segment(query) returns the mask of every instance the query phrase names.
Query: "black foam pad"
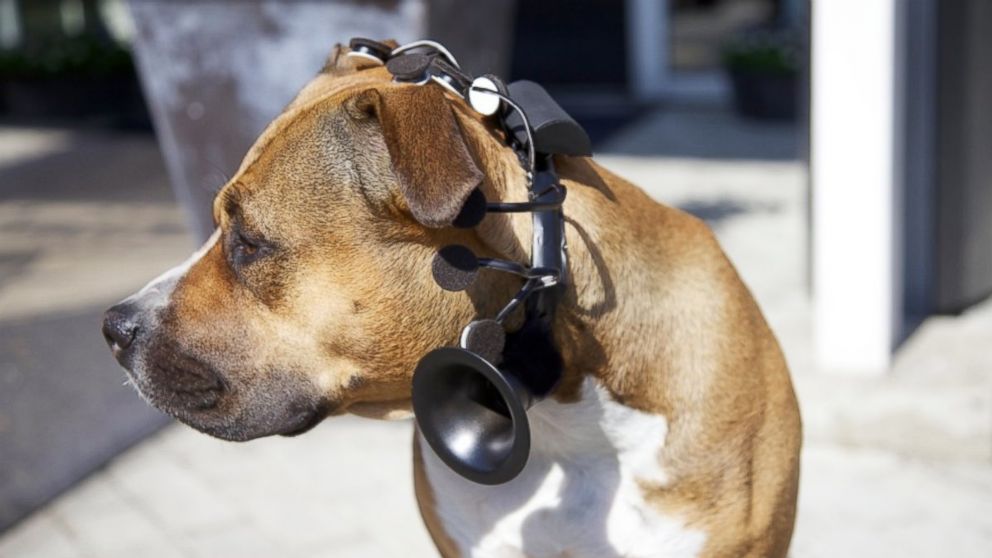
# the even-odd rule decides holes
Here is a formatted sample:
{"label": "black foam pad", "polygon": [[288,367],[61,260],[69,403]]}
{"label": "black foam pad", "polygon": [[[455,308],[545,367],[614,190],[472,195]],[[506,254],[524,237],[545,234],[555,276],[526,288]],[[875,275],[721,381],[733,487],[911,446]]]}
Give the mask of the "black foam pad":
{"label": "black foam pad", "polygon": [[470,194],[466,200],[460,212],[453,222],[453,226],[460,228],[472,228],[478,225],[486,215],[487,201],[484,194],[476,187]]}
{"label": "black foam pad", "polygon": [[478,260],[473,252],[465,246],[459,245],[448,245],[437,252],[432,263],[432,272],[435,282],[444,289],[450,291],[462,291],[469,287],[475,280],[479,267]]}
{"label": "black foam pad", "polygon": [[404,53],[391,58],[386,64],[387,69],[393,76],[402,81],[411,81],[418,82],[424,79],[427,71],[432,61],[432,57],[421,53]]}
{"label": "black foam pad", "polygon": [[[561,154],[577,156],[591,156],[591,141],[583,128],[538,84],[531,81],[521,80],[509,84],[508,89],[512,100],[522,108],[533,130],[535,151],[547,154]],[[526,136],[520,115],[511,110],[506,119],[507,126],[522,145],[526,143]]]}
{"label": "black foam pad", "polygon": [[498,365],[502,359],[502,353],[505,345],[506,335],[503,325],[493,319],[484,319],[471,322],[463,331],[461,339],[461,344],[464,348],[473,352],[482,357],[491,363]]}

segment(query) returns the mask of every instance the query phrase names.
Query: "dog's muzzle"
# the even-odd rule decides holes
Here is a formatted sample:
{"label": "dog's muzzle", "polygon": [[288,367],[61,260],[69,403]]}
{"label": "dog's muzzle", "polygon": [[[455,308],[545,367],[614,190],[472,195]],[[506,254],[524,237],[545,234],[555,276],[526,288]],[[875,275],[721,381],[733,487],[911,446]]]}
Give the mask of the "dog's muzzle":
{"label": "dog's muzzle", "polygon": [[[139,304],[132,301],[126,301],[112,307],[105,312],[102,329],[103,335],[115,358],[126,371],[131,382],[146,395],[152,395],[170,407],[178,407],[191,410],[202,410],[214,407],[226,390],[226,385],[221,376],[209,366],[171,345],[163,349],[152,345],[161,344],[161,340],[155,341],[148,338],[150,326]],[[139,356],[144,352],[164,352],[170,355],[165,359],[156,358],[148,364]]]}
{"label": "dog's muzzle", "polygon": [[225,440],[242,441],[273,435],[293,436],[308,431],[324,419],[333,409],[333,405],[323,399],[306,380],[289,373],[266,375],[264,380],[257,379],[247,383],[235,376],[227,377],[209,359],[182,343],[159,316],[164,311],[159,299],[135,296],[108,309],[104,315],[102,330],[104,337],[114,356],[126,372],[128,381],[149,404],[200,431]]}

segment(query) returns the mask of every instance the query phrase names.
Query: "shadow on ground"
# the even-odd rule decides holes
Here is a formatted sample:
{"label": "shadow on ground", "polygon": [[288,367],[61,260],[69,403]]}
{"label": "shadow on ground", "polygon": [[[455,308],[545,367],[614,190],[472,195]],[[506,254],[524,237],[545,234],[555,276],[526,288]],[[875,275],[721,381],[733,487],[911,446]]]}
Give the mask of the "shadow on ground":
{"label": "shadow on ground", "polygon": [[149,407],[128,387],[122,386],[123,375],[101,338],[100,325],[103,310],[131,289],[139,286],[187,250],[187,237],[166,180],[162,160],[153,138],[149,134],[62,129],[0,127],[0,532],[168,421]]}
{"label": "shadow on ground", "polygon": [[691,200],[677,204],[678,208],[707,222],[710,226],[715,227],[724,220],[743,215],[757,213],[772,213],[782,210],[779,204],[763,202],[745,202],[738,200],[727,198],[716,200]]}

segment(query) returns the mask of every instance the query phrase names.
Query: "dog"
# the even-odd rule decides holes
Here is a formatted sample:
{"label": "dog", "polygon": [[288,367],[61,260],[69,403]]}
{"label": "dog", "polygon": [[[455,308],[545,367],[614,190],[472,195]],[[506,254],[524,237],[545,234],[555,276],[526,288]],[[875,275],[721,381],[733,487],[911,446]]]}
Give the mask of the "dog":
{"label": "dog", "polygon": [[[432,282],[431,261],[438,248],[457,242],[483,255],[525,262],[532,231],[528,215],[489,214],[475,230],[449,227],[474,187],[493,200],[527,199],[525,173],[494,125],[440,86],[396,83],[384,68],[367,68],[338,45],[319,74],[265,130],[212,204],[217,230],[193,256],[106,312],[102,332],[142,399],[198,430],[227,441],[303,433],[327,417],[347,413],[383,419],[409,418],[411,411],[411,376],[419,357],[435,347],[455,344],[462,326],[477,316],[493,316],[521,285],[513,277],[487,273],[465,292],[446,292]],[[640,556],[786,556],[794,524],[802,426],[786,362],[756,303],[706,225],[697,218],[653,201],[644,192],[585,157],[555,156],[558,175],[569,192],[564,208],[570,279],[555,318],[554,336],[565,366],[554,395],[530,409],[532,450],[522,474],[498,487],[475,484],[450,471],[414,433],[414,481],[420,512],[442,556]]]}

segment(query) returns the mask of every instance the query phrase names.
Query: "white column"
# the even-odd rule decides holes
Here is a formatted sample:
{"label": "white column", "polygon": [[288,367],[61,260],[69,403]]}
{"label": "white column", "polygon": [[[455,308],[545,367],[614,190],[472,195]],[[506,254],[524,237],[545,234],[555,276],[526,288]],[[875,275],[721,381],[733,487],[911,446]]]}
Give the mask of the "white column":
{"label": "white column", "polygon": [[658,100],[664,93],[667,85],[669,66],[669,0],[627,0],[625,5],[627,48],[627,66],[630,85],[635,97],[642,101]]}
{"label": "white column", "polygon": [[868,374],[881,373],[887,369],[901,320],[901,286],[898,222],[901,209],[900,160],[901,96],[899,91],[900,19],[897,15],[898,0],[813,0],[812,5],[811,166],[813,217],[813,272],[815,345],[819,364],[823,369]]}

